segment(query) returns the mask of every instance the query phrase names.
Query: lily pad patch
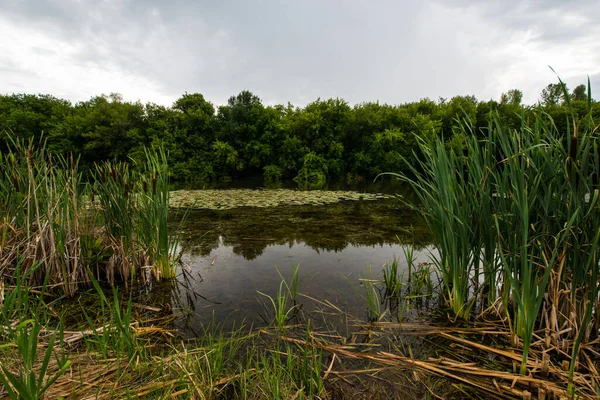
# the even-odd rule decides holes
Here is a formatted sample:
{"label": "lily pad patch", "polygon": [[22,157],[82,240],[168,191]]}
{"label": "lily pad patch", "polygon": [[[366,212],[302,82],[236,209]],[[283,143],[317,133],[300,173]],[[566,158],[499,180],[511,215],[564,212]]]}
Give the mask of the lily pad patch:
{"label": "lily pad patch", "polygon": [[219,210],[224,210],[242,207],[274,207],[284,205],[322,205],[346,201],[370,201],[394,197],[379,193],[363,193],[351,191],[305,191],[285,189],[267,190],[241,189],[229,189],[227,190],[180,190],[170,192],[170,206],[176,208],[189,208]]}

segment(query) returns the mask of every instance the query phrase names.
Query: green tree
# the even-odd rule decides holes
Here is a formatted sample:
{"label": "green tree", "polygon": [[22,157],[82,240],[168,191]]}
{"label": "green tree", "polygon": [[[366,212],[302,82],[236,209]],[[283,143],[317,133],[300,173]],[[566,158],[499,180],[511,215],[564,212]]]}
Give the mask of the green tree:
{"label": "green tree", "polygon": [[297,175],[294,179],[298,184],[305,188],[319,187],[325,183],[327,178],[327,164],[324,159],[313,152],[306,153],[302,160],[302,165]]}
{"label": "green tree", "polygon": [[580,101],[587,101],[588,97],[587,93],[587,89],[586,85],[580,84],[574,89],[571,95],[571,99],[573,100]]}
{"label": "green tree", "polygon": [[500,101],[501,105],[502,104],[521,105],[523,97],[523,92],[517,89],[512,89],[505,93],[502,93]]}
{"label": "green tree", "polygon": [[181,180],[190,180],[209,181],[218,177],[214,167],[212,157],[212,146],[216,139],[215,131],[216,121],[214,106],[199,93],[187,94],[176,100],[171,109],[153,107],[153,117],[152,132],[154,140],[164,142],[166,148],[169,152],[171,167],[174,177]]}
{"label": "green tree", "polygon": [[39,140],[43,137],[47,138],[56,128],[72,111],[72,106],[70,102],[47,95],[12,94],[14,95],[0,96],[0,151],[2,149],[7,137],[6,134],[9,130],[14,136],[22,138],[32,138],[35,140]]}
{"label": "green tree", "polygon": [[563,89],[561,85],[557,83],[551,83],[543,89],[540,95],[540,99],[542,104],[546,106],[556,106],[561,104],[564,100],[564,94]]}

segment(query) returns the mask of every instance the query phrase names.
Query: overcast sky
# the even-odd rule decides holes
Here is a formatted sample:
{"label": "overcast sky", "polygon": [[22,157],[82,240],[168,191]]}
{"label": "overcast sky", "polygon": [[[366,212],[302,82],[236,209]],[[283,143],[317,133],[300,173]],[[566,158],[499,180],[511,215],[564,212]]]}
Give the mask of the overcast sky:
{"label": "overcast sky", "polygon": [[542,89],[557,78],[547,66],[552,66],[571,88],[592,78],[592,87],[600,88],[600,12],[597,1],[539,0],[423,0],[419,1],[361,0],[232,1],[226,0],[0,0],[0,93],[47,93],[79,102],[103,93],[118,92],[127,100],[170,104],[184,92],[199,92],[215,104],[223,104],[232,95],[248,88],[267,104],[284,103],[303,105],[318,98],[340,97],[353,104],[370,101],[397,103],[473,93],[480,99],[499,98],[501,93],[513,88],[522,89],[526,103],[536,102]]}

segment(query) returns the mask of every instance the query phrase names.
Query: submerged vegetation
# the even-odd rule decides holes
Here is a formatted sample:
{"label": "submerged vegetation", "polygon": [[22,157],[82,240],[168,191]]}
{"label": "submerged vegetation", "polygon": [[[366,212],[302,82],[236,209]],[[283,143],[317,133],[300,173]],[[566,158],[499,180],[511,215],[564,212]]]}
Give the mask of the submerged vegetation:
{"label": "submerged vegetation", "polygon": [[[322,255],[331,254],[332,260],[338,252],[354,248],[367,248],[376,249],[386,245],[386,249],[378,259],[368,259],[372,263],[382,263],[393,255],[393,246],[401,241],[411,241],[416,249],[421,249],[431,243],[430,234],[417,215],[394,199],[367,202],[347,201],[318,206],[310,205],[303,205],[268,207],[243,207],[227,210],[191,210],[187,213],[185,221],[178,226],[172,228],[181,239],[181,246],[185,248],[185,258],[206,257],[210,260],[221,246],[231,247],[233,254],[240,256],[245,260],[254,260],[263,255],[273,246],[282,246],[289,247],[302,244],[310,250]],[[350,254],[347,261],[352,262],[357,269],[364,267],[361,263],[354,263]],[[320,268],[327,261],[321,260]],[[264,267],[272,268],[272,262]]]}

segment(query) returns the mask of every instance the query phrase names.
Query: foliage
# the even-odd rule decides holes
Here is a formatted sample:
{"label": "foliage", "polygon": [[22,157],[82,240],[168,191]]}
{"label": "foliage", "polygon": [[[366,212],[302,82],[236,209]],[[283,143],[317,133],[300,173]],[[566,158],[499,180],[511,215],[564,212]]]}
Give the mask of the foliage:
{"label": "foliage", "polygon": [[302,166],[299,171],[297,176],[294,179],[298,184],[305,188],[318,187],[322,185],[326,182],[327,172],[327,166],[325,160],[321,157],[312,152],[308,152],[302,159]]}
{"label": "foliage", "polygon": [[[534,330],[545,331],[549,342],[561,340],[572,345],[570,364],[572,377],[581,344],[597,340],[600,323],[600,305],[597,300],[600,292],[600,245],[600,196],[599,191],[600,151],[588,82],[587,115],[578,118],[565,84],[561,81],[545,93],[557,97],[549,91],[560,88],[568,116],[566,126],[560,126],[541,108],[531,115],[532,122],[522,113],[520,126],[515,129],[505,122],[498,113],[492,113],[485,137],[480,139],[474,134],[468,114],[458,123],[455,134],[461,136],[462,146],[448,146],[442,138],[433,142],[419,141],[423,157],[415,167],[408,158],[406,162],[412,173],[397,175],[412,185],[421,200],[418,210],[431,230],[438,253],[433,259],[443,279],[446,301],[456,317],[467,319],[478,294],[492,304],[501,299],[504,313],[510,321],[513,334],[522,341],[523,351],[521,373],[526,374],[529,348],[534,337]],[[479,286],[481,265],[483,272],[483,291]],[[549,96],[546,103],[557,106]]]}
{"label": "foliage", "polygon": [[54,346],[57,336],[62,337],[62,331],[56,331],[50,335],[49,342],[43,355],[41,364],[38,369],[38,358],[37,354],[38,340],[42,327],[40,323],[35,319],[30,319],[20,322],[15,329],[15,343],[23,363],[19,374],[14,374],[7,370],[4,366],[0,366],[0,382],[2,382],[11,399],[17,400],[19,399],[34,400],[41,399],[50,386],[62,375],[66,372],[72,362],[65,355],[57,356],[57,360],[59,368],[52,376],[47,376],[47,371],[52,356],[55,351]]}
{"label": "foliage", "polygon": [[263,173],[263,177],[265,184],[270,185],[276,184],[276,183],[280,182],[283,174],[282,169],[274,165],[269,165],[265,167],[264,168]]}
{"label": "foliage", "polygon": [[66,296],[72,296],[80,287],[89,283],[88,271],[92,272],[96,279],[106,280],[112,284],[119,280],[126,283],[136,272],[151,270],[157,278],[175,276],[174,240],[167,234],[168,184],[169,172],[165,152],[161,149],[146,151],[144,165],[137,170],[122,162],[106,162],[95,165],[95,171],[89,175],[92,182],[86,183],[76,158],[50,154],[45,143],[10,137],[6,152],[0,154],[0,275],[12,281],[19,279],[17,269],[28,279],[22,286],[38,285],[47,278],[50,286],[60,289]]}
{"label": "foliage", "polygon": [[[474,96],[461,96],[435,101],[428,99],[397,105],[381,104],[377,102],[363,103],[352,107],[342,99],[319,99],[302,107],[288,105],[266,105],[252,92],[244,91],[230,98],[227,104],[216,107],[199,93],[185,93],[170,106],[126,102],[117,94],[95,97],[87,101],[75,104],[47,95],[0,95],[0,152],[8,150],[7,134],[23,139],[48,140],[48,152],[65,156],[73,153],[79,157],[79,167],[87,180],[95,169],[95,164],[106,161],[130,163],[132,158],[141,166],[145,157],[144,148],[161,145],[169,155],[171,180],[180,181],[209,181],[228,180],[238,176],[266,174],[267,180],[298,178],[302,185],[315,185],[324,180],[344,178],[349,172],[352,176],[372,178],[384,171],[407,172],[400,158],[421,157],[416,135],[428,141],[436,137],[452,138],[457,124],[457,117],[464,118],[476,136],[484,138],[488,127],[488,116],[491,111],[511,129],[519,128],[523,112],[529,125],[537,108],[522,105],[523,93],[517,89],[512,89],[501,95],[499,100],[478,101]],[[551,84],[541,93],[541,104],[560,129],[565,130],[569,114],[566,102],[568,96],[576,116],[581,117],[587,114],[587,97],[584,85],[578,86],[566,97],[559,84]],[[600,114],[600,105],[592,101],[592,114],[597,118]]]}

